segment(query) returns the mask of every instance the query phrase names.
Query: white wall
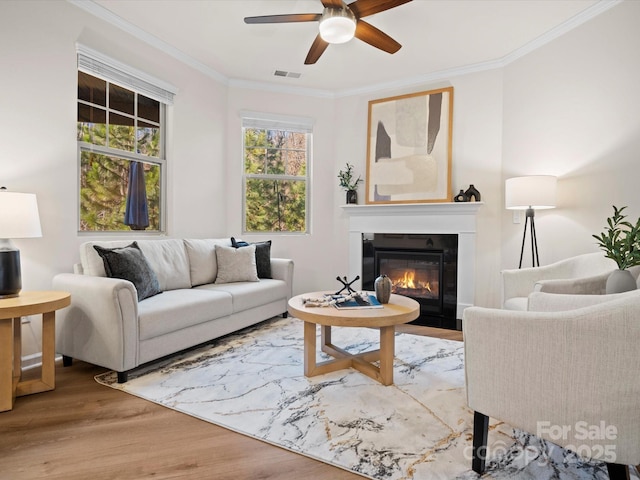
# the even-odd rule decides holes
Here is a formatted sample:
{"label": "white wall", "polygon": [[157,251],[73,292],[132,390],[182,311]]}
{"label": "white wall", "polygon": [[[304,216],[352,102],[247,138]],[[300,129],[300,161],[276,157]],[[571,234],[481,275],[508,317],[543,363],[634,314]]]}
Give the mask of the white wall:
{"label": "white wall", "polygon": [[[334,267],[334,255],[346,248],[346,242],[335,229],[336,211],[333,204],[334,178],[338,173],[334,169],[336,124],[334,102],[327,98],[293,95],[230,87],[228,97],[227,174],[227,207],[228,217],[227,230],[229,235],[240,236],[247,241],[272,240],[272,256],[290,258],[295,261],[294,280],[294,294],[334,287],[336,275],[342,270],[340,266]],[[311,118],[314,122],[311,176],[310,221],[310,234],[296,234],[242,235],[242,207],[241,203],[242,187],[242,154],[241,117],[239,113],[243,110]]]}
{"label": "white wall", "polygon": [[[626,1],[506,67],[504,85],[503,179],[515,176],[535,174],[558,175],[558,209],[537,212],[536,227],[541,263],[546,264],[569,256],[598,250],[592,235],[603,230],[606,218],[613,213],[612,205],[628,207],[626,211],[634,222],[640,215],[640,198],[638,194],[638,180],[640,173],[640,28],[640,2]],[[523,225],[514,225],[508,212],[502,210],[503,235],[502,268],[517,268]],[[531,257],[525,251],[524,264],[530,266]]]}
{"label": "white wall", "polygon": [[[51,280],[56,273],[71,271],[74,263],[79,261],[78,245],[91,238],[77,234],[78,167],[76,135],[77,64],[76,59],[76,41],[179,87],[179,92],[168,114],[172,134],[168,144],[169,178],[167,192],[168,236],[217,236],[227,235],[225,178],[220,174],[225,170],[226,100],[226,88],[198,72],[64,1],[3,1],[0,5],[0,93],[0,184],[11,190],[37,193],[43,237],[14,241],[21,251],[23,286],[25,290],[51,290]],[[39,351],[40,319],[34,316],[32,325],[23,327],[24,355]]]}
{"label": "white wall", "polygon": [[[511,176],[544,173],[559,175],[559,209],[538,213],[537,226],[542,264],[596,248],[589,236],[602,228],[613,204],[628,205],[631,216],[640,216],[640,205],[635,186],[640,148],[640,87],[639,28],[640,2],[625,2],[504,68],[451,78],[446,82],[334,99],[276,93],[223,85],[64,1],[4,1],[0,3],[0,92],[0,183],[15,191],[33,192],[38,195],[44,238],[16,241],[23,258],[24,289],[49,289],[55,273],[69,271],[78,258],[78,245],[89,238],[77,234],[76,62],[76,41],[177,86],[179,91],[169,115],[171,136],[169,140],[168,235],[175,237],[213,237],[241,234],[240,109],[310,117],[315,120],[313,149],[311,235],[250,235],[247,240],[273,239],[273,254],[295,259],[295,293],[336,286],[335,276],[347,274],[347,219],[341,209],[345,193],[338,187],[337,172],[349,161],[359,174],[365,172],[367,107],[370,100],[452,85],[454,89],[453,194],[472,183],[482,192],[483,207],[479,210],[475,303],[482,306],[498,306],[500,297],[500,269],[517,266],[523,224],[514,225],[503,205],[504,180]],[[26,340],[39,338],[39,325],[24,334]],[[39,351],[35,343],[25,346],[25,354]]]}
{"label": "white wall", "polygon": [[[378,92],[374,95],[366,95],[341,98],[336,101],[336,154],[333,168],[335,178],[339,169],[348,162],[354,164],[356,172],[364,174],[366,169],[367,123],[368,101],[378,99],[450,86],[454,87],[452,170],[452,191],[453,195],[473,184],[481,193],[481,199],[485,204],[479,210],[478,219],[476,277],[476,287],[475,301],[477,305],[499,306],[500,218],[501,120],[502,112],[502,73],[499,69],[452,78],[450,82],[416,85],[402,90]],[[348,232],[348,217],[339,207],[345,203],[344,193],[337,188],[337,180],[334,180],[334,209],[337,220],[336,230],[346,242]],[[345,243],[335,255],[339,263],[333,266],[335,272],[339,272],[340,265],[346,265],[348,252]],[[364,203],[364,185],[359,190],[360,203]]]}

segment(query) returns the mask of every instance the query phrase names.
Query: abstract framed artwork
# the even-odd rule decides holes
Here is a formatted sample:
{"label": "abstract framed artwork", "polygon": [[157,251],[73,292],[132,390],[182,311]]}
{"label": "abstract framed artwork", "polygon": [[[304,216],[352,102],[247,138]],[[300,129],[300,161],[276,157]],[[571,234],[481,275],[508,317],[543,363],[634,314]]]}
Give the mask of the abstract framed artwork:
{"label": "abstract framed artwork", "polygon": [[451,201],[452,125],[453,103],[453,86],[440,89],[369,101],[368,110],[368,135],[366,177],[366,204],[405,203],[430,203]]}

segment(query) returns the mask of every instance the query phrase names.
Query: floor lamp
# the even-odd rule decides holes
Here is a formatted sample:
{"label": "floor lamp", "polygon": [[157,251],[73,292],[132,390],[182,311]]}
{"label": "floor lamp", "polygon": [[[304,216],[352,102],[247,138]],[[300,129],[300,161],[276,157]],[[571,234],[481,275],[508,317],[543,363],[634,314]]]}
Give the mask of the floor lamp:
{"label": "floor lamp", "polygon": [[539,261],[537,241],[535,226],[535,210],[540,209],[547,209],[556,207],[556,192],[557,180],[556,176],[540,175],[535,176],[526,176],[507,179],[505,185],[505,205],[507,209],[518,210],[526,210],[526,218],[524,228],[520,255],[519,268],[522,268],[524,248],[527,235],[527,226],[530,230],[530,235],[532,258],[532,265],[535,267],[539,266]]}

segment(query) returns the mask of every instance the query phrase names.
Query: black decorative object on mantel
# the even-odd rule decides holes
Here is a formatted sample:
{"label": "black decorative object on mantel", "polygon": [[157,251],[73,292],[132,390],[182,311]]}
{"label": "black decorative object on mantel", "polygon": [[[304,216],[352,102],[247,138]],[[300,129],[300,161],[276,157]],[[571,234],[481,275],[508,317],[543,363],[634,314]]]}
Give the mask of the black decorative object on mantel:
{"label": "black decorative object on mantel", "polygon": [[475,188],[473,184],[471,184],[468,189],[464,192],[466,197],[467,197],[467,201],[471,202],[472,201],[477,202],[481,201],[481,195],[479,191]]}
{"label": "black decorative object on mantel", "polygon": [[341,293],[346,289],[346,290],[348,294],[353,293],[356,291],[352,289],[351,286],[354,282],[360,279],[360,275],[357,275],[352,281],[348,281],[346,276],[342,277],[345,279],[343,279],[338,276],[335,278],[344,286],[340,290],[335,293],[335,295],[339,295]]}
{"label": "black decorative object on mantel", "polygon": [[357,204],[357,190],[347,190],[346,193],[346,203],[349,204]]}
{"label": "black decorative object on mantel", "polygon": [[464,191],[464,190],[461,189],[459,193],[454,197],[454,202],[467,202],[468,200],[468,199]]}

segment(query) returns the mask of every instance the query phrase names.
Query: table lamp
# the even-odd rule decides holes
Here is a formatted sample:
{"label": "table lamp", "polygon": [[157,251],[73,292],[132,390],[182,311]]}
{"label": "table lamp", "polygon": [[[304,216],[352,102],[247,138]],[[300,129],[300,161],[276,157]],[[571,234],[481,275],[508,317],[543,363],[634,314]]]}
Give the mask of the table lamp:
{"label": "table lamp", "polygon": [[534,218],[536,209],[547,209],[556,207],[556,194],[557,180],[556,176],[542,175],[526,176],[507,179],[505,185],[505,205],[507,209],[520,210],[526,210],[526,219],[523,234],[520,257],[519,268],[522,268],[522,264],[524,248],[526,238],[527,226],[530,225],[531,248],[532,254],[532,264],[534,267],[539,266],[539,260]]}
{"label": "table lamp", "polygon": [[0,298],[17,297],[22,287],[19,249],[12,244],[11,239],[38,237],[42,236],[36,196],[35,194],[10,192],[3,187],[0,190]]}

